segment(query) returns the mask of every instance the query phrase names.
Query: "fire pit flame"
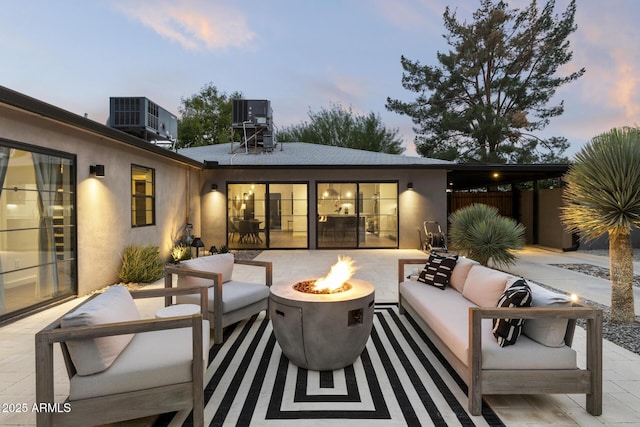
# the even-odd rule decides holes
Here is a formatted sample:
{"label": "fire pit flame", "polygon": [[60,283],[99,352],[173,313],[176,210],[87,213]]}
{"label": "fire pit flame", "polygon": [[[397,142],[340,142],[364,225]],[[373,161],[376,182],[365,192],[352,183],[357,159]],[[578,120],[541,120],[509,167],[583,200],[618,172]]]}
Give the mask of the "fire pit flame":
{"label": "fire pit flame", "polygon": [[309,280],[297,283],[294,287],[295,290],[305,293],[322,294],[328,294],[341,292],[349,290],[351,286],[347,281],[351,278],[353,274],[357,269],[354,265],[354,261],[349,257],[342,257],[338,256],[338,262],[331,267],[330,271],[325,277],[315,280]]}
{"label": "fire pit flame", "polygon": [[317,290],[327,291],[331,293],[342,287],[353,275],[357,268],[354,264],[354,261],[349,257],[344,257],[338,256],[338,262],[331,267],[330,271],[326,276],[315,281],[313,287]]}

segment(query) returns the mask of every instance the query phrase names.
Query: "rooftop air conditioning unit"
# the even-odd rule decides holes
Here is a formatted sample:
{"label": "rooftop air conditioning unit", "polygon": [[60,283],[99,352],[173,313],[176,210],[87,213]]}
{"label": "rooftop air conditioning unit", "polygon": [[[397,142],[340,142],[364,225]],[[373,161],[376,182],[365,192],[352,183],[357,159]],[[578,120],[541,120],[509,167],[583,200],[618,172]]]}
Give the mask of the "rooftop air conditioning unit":
{"label": "rooftop air conditioning unit", "polygon": [[143,97],[110,97],[110,114],[108,126],[120,130],[138,137],[150,142],[161,143],[169,141],[175,141],[177,137],[177,117],[147,98]]}

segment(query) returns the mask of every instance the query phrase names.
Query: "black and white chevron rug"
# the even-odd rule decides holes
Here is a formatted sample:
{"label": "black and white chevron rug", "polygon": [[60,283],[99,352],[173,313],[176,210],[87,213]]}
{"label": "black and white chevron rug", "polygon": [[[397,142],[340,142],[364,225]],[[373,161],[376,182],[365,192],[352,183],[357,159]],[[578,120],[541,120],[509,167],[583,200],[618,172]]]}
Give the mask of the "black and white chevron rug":
{"label": "black and white chevron rug", "polygon": [[[425,425],[448,426],[505,426],[485,402],[481,416],[471,416],[467,410],[466,386],[410,318],[398,315],[397,304],[377,304],[371,336],[364,351],[354,364],[344,369],[326,372],[311,371],[292,365],[283,354],[273,335],[270,322],[264,320],[264,313],[225,329],[225,343],[211,347],[205,382],[205,419],[209,426],[228,426],[336,425],[341,423],[345,426],[414,426]],[[163,415],[157,422],[157,426],[191,426],[191,415],[186,411]]]}

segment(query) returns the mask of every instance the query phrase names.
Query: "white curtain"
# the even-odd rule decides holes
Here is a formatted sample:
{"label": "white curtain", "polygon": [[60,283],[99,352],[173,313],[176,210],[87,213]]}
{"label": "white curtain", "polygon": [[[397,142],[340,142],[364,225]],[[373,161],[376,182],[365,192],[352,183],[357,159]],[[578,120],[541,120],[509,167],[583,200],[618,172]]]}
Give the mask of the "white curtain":
{"label": "white curtain", "polygon": [[59,289],[57,259],[55,243],[53,215],[56,195],[62,179],[60,158],[43,154],[32,153],[36,179],[37,188],[39,195],[40,223],[39,240],[39,262],[38,283],[36,290],[38,298],[55,296]]}
{"label": "white curtain", "polygon": [[[2,190],[6,176],[9,160],[10,148],[0,146],[0,195],[2,194]],[[6,312],[6,308],[4,288],[2,261],[0,257],[0,314],[4,314]]]}

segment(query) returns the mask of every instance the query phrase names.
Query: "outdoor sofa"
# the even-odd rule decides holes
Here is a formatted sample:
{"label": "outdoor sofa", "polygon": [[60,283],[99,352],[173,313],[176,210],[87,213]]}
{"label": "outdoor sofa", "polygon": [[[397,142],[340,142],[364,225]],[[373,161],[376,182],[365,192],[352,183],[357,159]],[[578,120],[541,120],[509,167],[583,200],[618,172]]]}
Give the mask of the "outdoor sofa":
{"label": "outdoor sofa", "polygon": [[[506,273],[483,266],[474,261],[461,257],[442,263],[443,257],[433,254],[428,259],[400,259],[398,263],[399,307],[401,314],[409,314],[417,323],[468,386],[469,410],[474,415],[481,415],[482,395],[505,394],[549,394],[553,393],[586,394],[586,410],[593,415],[602,414],[602,310],[572,302],[566,295],[557,293],[531,282],[524,282],[529,286],[531,307],[513,307],[508,297],[517,286],[517,278]],[[579,368],[576,351],[571,348],[577,319],[586,319],[586,368]],[[493,333],[493,319],[502,319],[509,324],[521,324],[509,330],[508,338],[516,342],[501,347]],[[415,274],[417,264],[425,266],[419,274]],[[406,274],[411,264],[414,274]],[[522,332],[518,337],[514,332]],[[434,277],[437,283],[432,286]]]}

